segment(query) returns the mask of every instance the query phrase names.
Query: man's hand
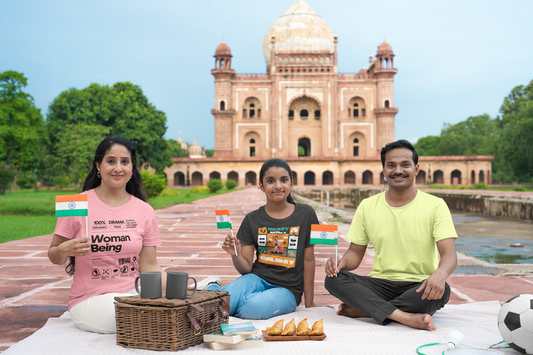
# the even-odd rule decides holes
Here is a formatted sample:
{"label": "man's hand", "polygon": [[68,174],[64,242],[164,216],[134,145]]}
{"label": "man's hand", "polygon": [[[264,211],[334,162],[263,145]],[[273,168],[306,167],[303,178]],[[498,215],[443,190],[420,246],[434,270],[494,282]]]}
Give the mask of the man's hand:
{"label": "man's hand", "polygon": [[440,272],[437,269],[428,279],[424,280],[420,287],[415,292],[422,292],[424,289],[424,292],[421,298],[423,299],[434,300],[441,299],[444,293],[445,289],[445,283],[446,279],[445,275]]}
{"label": "man's hand", "polygon": [[327,260],[325,267],[325,271],[327,276],[329,277],[333,277],[337,275],[339,271],[343,269],[346,265],[345,261],[340,257],[342,256],[337,256],[337,262],[335,261],[335,257],[333,257]]}

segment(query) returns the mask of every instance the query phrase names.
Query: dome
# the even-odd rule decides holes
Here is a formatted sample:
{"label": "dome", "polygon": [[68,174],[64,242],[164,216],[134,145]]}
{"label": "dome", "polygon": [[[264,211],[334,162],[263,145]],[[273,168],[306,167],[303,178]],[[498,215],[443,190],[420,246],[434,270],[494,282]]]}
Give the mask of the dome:
{"label": "dome", "polygon": [[222,39],[222,41],[218,46],[216,49],[215,54],[215,56],[231,56],[231,51],[228,45]]}
{"label": "dome", "polygon": [[378,47],[377,55],[382,55],[393,54],[393,51],[391,46],[384,40],[384,42],[380,45]]}
{"label": "dome", "polygon": [[188,149],[187,144],[187,143],[182,140],[180,136],[177,140],[177,142],[180,144],[181,148],[181,149],[186,150]]}
{"label": "dome", "polygon": [[312,10],[310,6],[303,0],[297,0],[288,10],[285,14],[280,17],[269,30],[266,35],[264,40],[263,49],[264,57],[267,65],[270,65],[270,59],[272,43],[270,38],[275,35],[275,47],[277,53],[280,50],[286,51],[291,50],[301,51],[322,50],[326,50],[332,54],[334,50],[334,32],[324,20]]}
{"label": "dome", "polygon": [[201,156],[202,154],[202,150],[200,146],[195,142],[188,148],[188,150],[189,156],[192,157],[197,156]]}

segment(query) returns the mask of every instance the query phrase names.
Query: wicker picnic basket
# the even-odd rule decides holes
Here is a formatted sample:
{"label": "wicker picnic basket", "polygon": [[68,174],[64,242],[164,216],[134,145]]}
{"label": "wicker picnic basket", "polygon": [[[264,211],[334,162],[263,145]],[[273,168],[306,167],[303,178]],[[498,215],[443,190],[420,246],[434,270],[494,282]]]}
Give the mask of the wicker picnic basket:
{"label": "wicker picnic basket", "polygon": [[203,343],[203,335],[218,330],[221,323],[228,324],[229,314],[229,302],[230,296],[227,291],[213,291],[201,290],[183,300],[162,298],[156,299],[142,299],[138,296],[122,297],[115,297],[115,304],[117,333],[116,337],[118,345],[128,348],[134,348],[161,351],[176,351]]}

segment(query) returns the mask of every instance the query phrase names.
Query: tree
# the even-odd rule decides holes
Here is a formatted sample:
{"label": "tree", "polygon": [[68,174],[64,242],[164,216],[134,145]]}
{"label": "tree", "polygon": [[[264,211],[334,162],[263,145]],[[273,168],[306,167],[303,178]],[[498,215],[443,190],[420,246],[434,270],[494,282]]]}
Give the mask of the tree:
{"label": "tree", "polygon": [[415,145],[415,149],[420,156],[436,156],[440,155],[440,136],[426,136],[428,137],[423,137],[419,139]]}
{"label": "tree", "polygon": [[130,140],[136,148],[139,166],[147,162],[158,171],[164,170],[165,166],[171,166],[172,162],[169,154],[167,141],[163,137],[166,131],[166,117],[164,113],[156,109],[144,95],[140,87],[127,82],[119,82],[110,87],[106,85],[91,84],[88,88],[80,90],[73,88],[61,93],[51,104],[47,116],[47,126],[49,130],[52,147],[52,153],[56,153],[61,132],[72,125],[84,124],[90,126],[102,126],[108,128],[110,134],[123,136]]}
{"label": "tree", "polygon": [[32,96],[22,91],[23,88],[27,86],[27,79],[23,74],[15,71],[5,71],[0,74],[0,161],[8,166],[12,166],[19,170],[26,171],[36,169],[39,165],[40,152],[46,138],[45,130],[43,124],[43,119],[40,110],[36,108]]}
{"label": "tree", "polygon": [[78,184],[83,183],[88,172],[91,170],[95,152],[98,145],[110,132],[110,128],[99,125],[89,125],[80,123],[67,125],[57,136],[58,140],[56,148],[57,157],[61,157],[56,162],[56,171],[60,171],[65,172],[73,183]]}
{"label": "tree", "polygon": [[205,150],[206,156],[207,157],[209,158],[214,156],[214,154],[215,150],[213,149],[207,149]]}
{"label": "tree", "polygon": [[526,182],[533,182],[533,80],[525,87],[521,85],[514,88],[509,95],[505,98],[500,110],[502,116],[498,123],[501,129],[501,138],[499,148],[502,160],[508,166],[508,174],[511,174],[517,180]]}
{"label": "tree", "polygon": [[470,117],[466,120],[453,125],[449,124],[445,124],[441,132],[439,147],[440,155],[490,155],[495,153],[495,145],[499,134],[495,120],[491,118],[487,113],[483,115],[475,116]]}

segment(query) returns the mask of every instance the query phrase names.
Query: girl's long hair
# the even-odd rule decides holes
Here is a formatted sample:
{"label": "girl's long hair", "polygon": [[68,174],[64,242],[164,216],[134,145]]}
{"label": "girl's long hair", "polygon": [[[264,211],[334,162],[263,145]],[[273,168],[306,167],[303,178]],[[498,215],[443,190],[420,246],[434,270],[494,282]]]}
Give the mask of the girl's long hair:
{"label": "girl's long hair", "polygon": [[[259,180],[262,185],[263,183],[264,176],[267,170],[272,167],[277,167],[285,169],[287,171],[290,178],[292,184],[293,179],[293,175],[289,165],[288,164],[288,163],[283,160],[278,158],[273,158],[275,159],[270,159],[265,162],[262,166],[259,175]],[[296,204],[290,193],[287,197],[287,202],[288,202],[292,204]]]}
{"label": "girl's long hair", "polygon": [[[138,169],[137,168],[137,159],[135,147],[128,139],[120,136],[108,136],[101,141],[96,150],[91,170],[84,181],[83,187],[83,191],[88,191],[101,185],[101,178],[97,176],[98,170],[95,163],[101,164],[105,155],[113,145],[119,144],[125,147],[130,152],[132,165],[132,174],[131,178],[126,185],[126,191],[132,195],[143,201],[147,201],[142,191],[142,178]],[[73,275],[75,270],[75,257],[69,257],[69,264],[65,267],[65,271],[70,275]]]}

